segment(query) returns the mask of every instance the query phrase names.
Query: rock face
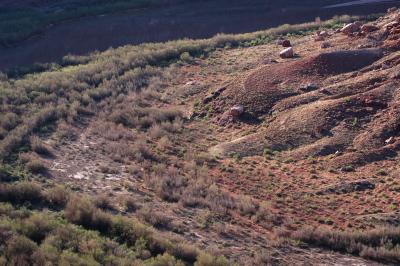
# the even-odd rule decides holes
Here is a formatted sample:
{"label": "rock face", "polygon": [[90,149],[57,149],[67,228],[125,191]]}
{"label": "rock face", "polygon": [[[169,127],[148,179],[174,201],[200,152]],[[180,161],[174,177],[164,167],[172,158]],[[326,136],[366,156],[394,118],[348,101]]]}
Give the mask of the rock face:
{"label": "rock face", "polygon": [[356,32],[359,32],[361,28],[361,23],[359,22],[354,22],[352,23],[346,24],[341,30],[341,32],[347,35],[350,35]]}
{"label": "rock face", "polygon": [[293,58],[294,56],[294,51],[292,47],[288,47],[290,48],[285,49],[280,52],[280,57],[283,58]]}
{"label": "rock face", "polygon": [[314,40],[317,41],[324,41],[328,36],[329,38],[329,35],[327,31],[317,31],[314,37]]}

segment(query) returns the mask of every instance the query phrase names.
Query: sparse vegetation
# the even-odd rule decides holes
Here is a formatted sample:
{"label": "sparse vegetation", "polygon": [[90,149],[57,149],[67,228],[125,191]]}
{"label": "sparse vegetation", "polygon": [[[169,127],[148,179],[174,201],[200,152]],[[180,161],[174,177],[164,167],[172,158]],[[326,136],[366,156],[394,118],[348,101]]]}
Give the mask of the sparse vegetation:
{"label": "sparse vegetation", "polygon": [[383,228],[360,232],[348,232],[332,231],[321,229],[307,228],[293,234],[293,238],[300,240],[311,245],[342,252],[346,252],[364,257],[370,259],[392,263],[400,263],[400,241],[400,229],[397,227],[386,227]]}

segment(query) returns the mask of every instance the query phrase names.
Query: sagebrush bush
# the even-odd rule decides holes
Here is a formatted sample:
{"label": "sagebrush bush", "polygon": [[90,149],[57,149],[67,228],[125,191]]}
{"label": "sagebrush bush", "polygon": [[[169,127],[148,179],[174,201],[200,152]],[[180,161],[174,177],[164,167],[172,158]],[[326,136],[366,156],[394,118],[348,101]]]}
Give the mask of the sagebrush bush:
{"label": "sagebrush bush", "polygon": [[26,164],[27,169],[31,172],[35,174],[46,174],[48,169],[47,168],[46,164],[40,159],[32,157]]}
{"label": "sagebrush bush", "polygon": [[164,255],[159,255],[148,262],[148,265],[153,266],[165,266],[169,265],[178,266],[184,266],[185,264],[181,261],[178,260],[174,257],[167,253],[162,254]]}
{"label": "sagebrush bush", "polygon": [[187,186],[187,180],[186,178],[179,175],[176,175],[167,173],[165,174],[160,176],[154,177],[153,184],[156,190],[157,195],[162,199],[166,201],[173,202],[177,202],[180,198],[184,188]]}
{"label": "sagebrush bush", "polygon": [[6,130],[9,131],[15,128],[21,121],[20,117],[16,114],[11,112],[5,114],[4,115],[3,113],[0,119],[0,127],[1,127]]}
{"label": "sagebrush bush", "polygon": [[73,141],[77,139],[78,135],[78,130],[71,125],[66,123],[67,122],[60,122],[57,128],[56,135],[59,140]]}
{"label": "sagebrush bush", "polygon": [[5,254],[9,265],[35,265],[37,262],[34,255],[38,250],[38,246],[34,242],[27,238],[23,236],[13,236],[7,243],[5,250]]}
{"label": "sagebrush bush", "polygon": [[40,202],[43,200],[42,189],[41,187],[33,183],[27,182],[22,182],[14,184],[0,184],[0,200],[9,202],[17,204],[21,204],[27,202],[35,204]]}
{"label": "sagebrush bush", "polygon": [[140,209],[140,205],[137,202],[133,197],[127,197],[123,200],[125,200],[125,205],[126,211],[130,212],[134,212],[139,209]]}
{"label": "sagebrush bush", "polygon": [[39,244],[45,239],[48,234],[54,230],[57,226],[55,222],[50,219],[48,219],[47,215],[39,213],[34,213],[36,214],[31,215],[28,219],[24,220],[21,227],[23,234],[29,238],[30,239]]}
{"label": "sagebrush bush", "polygon": [[14,167],[13,167],[10,165],[4,164],[0,164],[0,182],[10,182],[19,180],[21,178],[20,173],[16,173]]}
{"label": "sagebrush bush", "polygon": [[36,136],[32,136],[30,139],[30,144],[32,151],[36,152],[38,154],[46,156],[51,156],[52,154],[51,148],[43,142],[40,138]]}
{"label": "sagebrush bush", "polygon": [[104,210],[113,210],[114,208],[114,207],[110,198],[109,195],[105,194],[101,194],[95,197],[94,197],[93,201],[96,207],[97,207]]}
{"label": "sagebrush bush", "polygon": [[367,231],[353,232],[337,231],[325,229],[317,229],[309,227],[296,232],[291,236],[295,239],[300,240],[311,245],[342,252],[347,252],[355,255],[366,256],[364,257],[379,261],[393,263],[400,263],[400,227],[384,227]]}
{"label": "sagebrush bush", "polygon": [[84,226],[85,228],[97,230],[104,233],[108,232],[111,228],[112,225],[111,216],[96,208],[92,202],[88,198],[84,198],[72,197],[69,201],[65,209],[65,216],[67,220],[73,223]]}
{"label": "sagebrush bush", "polygon": [[166,230],[172,229],[172,219],[168,216],[161,212],[159,212],[147,207],[144,207],[139,211],[139,215],[142,219],[156,228],[161,229],[168,229]]}
{"label": "sagebrush bush", "polygon": [[198,266],[228,266],[229,264],[228,260],[225,257],[221,256],[215,257],[205,253],[203,253],[199,255],[195,264],[193,265]]}
{"label": "sagebrush bush", "polygon": [[251,197],[247,196],[241,196],[236,199],[236,205],[242,215],[250,215],[250,216],[254,215],[257,211],[259,207],[258,205]]}
{"label": "sagebrush bush", "polygon": [[55,207],[61,207],[61,208],[65,207],[68,202],[70,198],[70,192],[64,187],[59,185],[49,189],[45,192],[45,197],[47,201],[51,205]]}

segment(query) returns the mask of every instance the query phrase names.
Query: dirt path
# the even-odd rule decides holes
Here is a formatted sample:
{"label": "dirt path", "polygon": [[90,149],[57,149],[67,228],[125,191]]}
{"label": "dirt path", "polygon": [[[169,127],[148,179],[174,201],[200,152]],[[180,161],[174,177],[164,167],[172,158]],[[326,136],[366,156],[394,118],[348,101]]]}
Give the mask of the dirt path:
{"label": "dirt path", "polygon": [[221,32],[228,33],[250,32],[287,23],[291,24],[314,20],[318,16],[325,19],[337,14],[365,14],[381,12],[394,5],[400,5],[400,3],[375,3],[368,5],[323,9],[319,7],[312,8],[306,7],[271,9],[262,1],[254,1],[251,6],[240,3],[231,3],[221,4],[221,2],[208,1],[206,2],[189,4],[149,10],[131,11],[121,14],[92,17],[63,23],[48,29],[42,35],[34,37],[13,48],[0,48],[0,70],[23,66],[28,66],[38,62],[42,63],[58,61],[66,54],[84,54],[96,50],[105,50],[109,48],[129,44],[136,44],[146,42],[156,42],[188,37],[193,38],[205,38]]}

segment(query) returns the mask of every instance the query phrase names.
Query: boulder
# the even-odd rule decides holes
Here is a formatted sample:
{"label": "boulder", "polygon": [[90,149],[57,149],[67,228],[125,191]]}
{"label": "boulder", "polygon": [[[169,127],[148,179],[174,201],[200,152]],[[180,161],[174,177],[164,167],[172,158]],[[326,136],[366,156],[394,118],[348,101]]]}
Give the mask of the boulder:
{"label": "boulder", "polygon": [[279,55],[280,55],[281,58],[293,58],[294,56],[294,51],[292,47],[288,47],[290,48],[287,48],[281,51]]}
{"label": "boulder", "polygon": [[224,112],[220,118],[216,118],[214,121],[221,126],[225,126],[231,124],[231,123],[235,123],[244,112],[244,106],[242,105],[238,104],[236,105],[235,105],[228,110]]}
{"label": "boulder", "polygon": [[317,34],[320,36],[325,37],[323,38],[329,37],[329,35],[327,31],[321,31]]}
{"label": "boulder", "polygon": [[325,38],[329,37],[329,35],[327,31],[317,31],[314,37],[314,40],[317,41],[324,41],[325,39]]}
{"label": "boulder", "polygon": [[346,24],[341,30],[341,32],[347,35],[350,35],[356,32],[360,31],[361,27],[361,23],[359,22],[354,22],[352,23]]}
{"label": "boulder", "polygon": [[243,115],[244,109],[243,105],[236,105],[232,107],[231,107],[229,111],[230,116],[231,116],[235,119],[239,117],[242,113]]}
{"label": "boulder", "polygon": [[299,88],[301,91],[308,92],[313,91],[318,89],[318,86],[313,83],[309,83],[304,85],[303,85]]}
{"label": "boulder", "polygon": [[285,47],[291,47],[292,46],[289,40],[283,40],[282,42],[282,46]]}
{"label": "boulder", "polygon": [[385,140],[385,142],[387,145],[392,144],[396,141],[395,140],[393,136]]}

